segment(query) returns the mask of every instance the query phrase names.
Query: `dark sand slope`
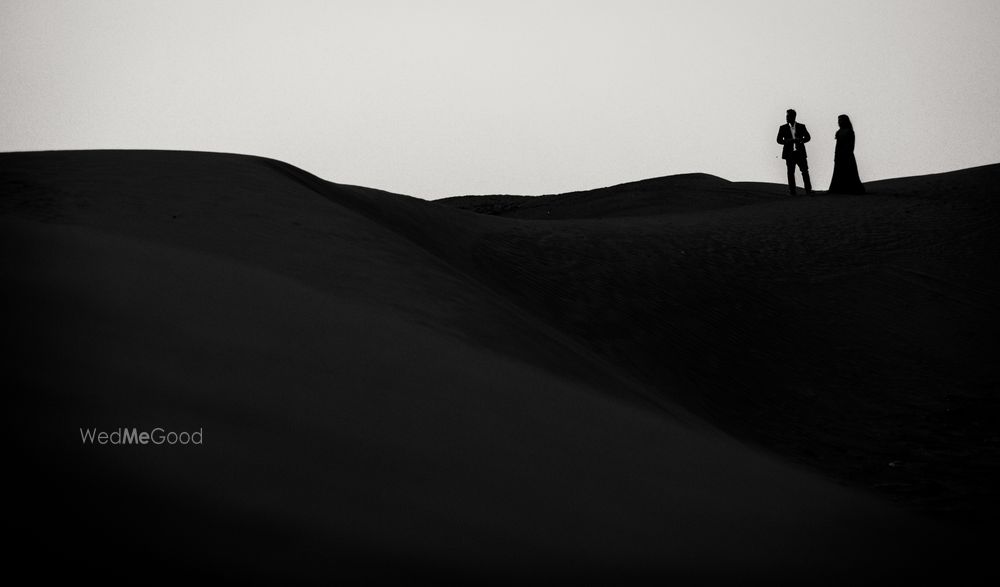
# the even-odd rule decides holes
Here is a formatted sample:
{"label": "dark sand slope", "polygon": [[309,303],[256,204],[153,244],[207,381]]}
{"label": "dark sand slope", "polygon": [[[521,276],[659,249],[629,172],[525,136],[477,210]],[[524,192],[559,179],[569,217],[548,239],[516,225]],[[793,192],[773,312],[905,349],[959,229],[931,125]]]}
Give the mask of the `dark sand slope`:
{"label": "dark sand slope", "polygon": [[[1000,240],[1000,165],[951,173],[871,183],[865,197],[827,196],[787,199],[779,185],[724,183],[709,176],[677,176],[567,196],[543,196],[500,210],[488,206],[496,197],[446,199],[440,203],[522,218],[590,218],[595,201],[605,219],[544,222],[498,221],[483,234],[473,253],[484,278],[551,323],[723,427],[847,480],[882,491],[902,502],[951,519],[997,518],[1000,489],[1000,403],[997,352]],[[698,180],[709,194],[706,210],[694,211],[690,192],[677,199],[673,190]],[[663,201],[656,206],[648,192],[660,186]]]}
{"label": "dark sand slope", "polygon": [[[15,556],[43,557],[64,573],[118,572],[134,578],[187,576],[404,579],[428,575],[500,579],[508,575],[544,580],[549,574],[678,578],[718,582],[879,583],[926,571],[953,553],[941,547],[962,537],[915,513],[787,464],[719,431],[833,454],[856,432],[855,454],[868,458],[882,409],[895,427],[920,405],[896,408],[891,393],[873,399],[840,388],[833,370],[809,372],[842,333],[809,309],[838,292],[842,239],[808,241],[803,225],[837,221],[863,235],[881,226],[878,213],[843,218],[841,200],[786,201],[762,192],[761,201],[701,213],[554,222],[494,218],[387,193],[324,182],[290,166],[260,158],[200,153],[108,151],[0,154],[0,200],[10,413],[14,432]],[[938,244],[892,258],[906,280],[917,270],[944,280],[920,298],[881,272],[853,285],[860,301],[870,283],[897,294],[927,321],[890,335],[912,340],[925,329],[941,328],[953,343],[969,326],[956,306],[990,317],[992,285],[945,253],[986,246],[985,236],[948,241],[942,223],[974,216],[980,231],[993,231],[996,208],[963,192],[950,196],[888,196],[877,201]],[[78,428],[204,429],[205,445],[186,447],[81,447]],[[937,360],[964,368],[949,393],[971,400],[993,373],[968,367],[976,358],[968,342]],[[875,264],[907,234],[848,249]],[[857,356],[886,343],[875,323],[853,339]],[[903,371],[903,358],[887,353],[872,377],[887,381]],[[850,327],[892,312],[857,300]],[[762,311],[788,317],[782,330],[768,331]],[[912,377],[943,375],[933,363]],[[987,487],[970,472],[965,486]],[[988,444],[976,458],[996,454]]]}

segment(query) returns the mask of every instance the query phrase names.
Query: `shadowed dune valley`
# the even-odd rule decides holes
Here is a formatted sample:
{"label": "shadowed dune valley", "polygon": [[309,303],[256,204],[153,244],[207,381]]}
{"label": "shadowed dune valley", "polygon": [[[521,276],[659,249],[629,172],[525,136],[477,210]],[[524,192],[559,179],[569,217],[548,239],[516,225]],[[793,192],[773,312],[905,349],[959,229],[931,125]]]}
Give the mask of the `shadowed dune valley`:
{"label": "shadowed dune valley", "polygon": [[994,579],[1000,503],[1000,406],[997,347],[1000,299],[1000,164],[868,183],[866,195],[789,196],[785,185],[736,182],[705,174],[675,175],[566,194],[461,196],[432,201],[325,180],[283,162],[255,156],[204,152],[103,150],[1,153],[0,228],[3,261],[5,390],[12,436],[11,560],[36,561],[33,573],[91,580],[397,584],[458,582],[467,584],[890,585],[921,580],[943,585]]}

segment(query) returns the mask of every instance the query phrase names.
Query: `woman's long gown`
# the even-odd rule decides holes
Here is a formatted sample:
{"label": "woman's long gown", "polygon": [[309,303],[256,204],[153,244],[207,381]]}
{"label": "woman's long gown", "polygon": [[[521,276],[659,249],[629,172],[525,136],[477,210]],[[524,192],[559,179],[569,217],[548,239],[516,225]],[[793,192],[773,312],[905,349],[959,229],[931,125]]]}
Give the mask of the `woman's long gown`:
{"label": "woman's long gown", "polygon": [[836,137],[835,162],[833,176],[828,191],[837,193],[854,194],[865,194],[865,189],[860,180],[856,160],[854,154],[855,136],[853,130],[837,130]]}

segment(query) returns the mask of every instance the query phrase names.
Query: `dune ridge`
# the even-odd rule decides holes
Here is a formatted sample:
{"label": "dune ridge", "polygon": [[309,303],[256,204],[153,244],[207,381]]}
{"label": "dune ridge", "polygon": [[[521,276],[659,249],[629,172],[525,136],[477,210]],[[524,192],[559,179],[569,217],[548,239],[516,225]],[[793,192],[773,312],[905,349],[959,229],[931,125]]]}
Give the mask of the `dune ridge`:
{"label": "dune ridge", "polygon": [[[992,498],[1000,482],[997,438],[990,430],[1000,422],[1000,400],[992,392],[998,380],[989,325],[997,325],[1000,283],[989,266],[998,255],[998,205],[989,187],[1000,181],[1000,164],[954,172],[873,182],[868,196],[787,197],[778,185],[731,182],[703,174],[675,176],[574,193],[542,197],[500,196],[501,201],[518,205],[497,211],[495,195],[439,199],[436,204],[480,213],[474,217],[427,216],[422,201],[399,200],[409,207],[360,204],[366,213],[447,260],[657,390],[668,390],[670,403],[682,405],[727,430],[804,463],[932,513],[969,518],[996,513]],[[823,440],[802,447],[803,435]],[[706,195],[702,210],[693,206]]]}

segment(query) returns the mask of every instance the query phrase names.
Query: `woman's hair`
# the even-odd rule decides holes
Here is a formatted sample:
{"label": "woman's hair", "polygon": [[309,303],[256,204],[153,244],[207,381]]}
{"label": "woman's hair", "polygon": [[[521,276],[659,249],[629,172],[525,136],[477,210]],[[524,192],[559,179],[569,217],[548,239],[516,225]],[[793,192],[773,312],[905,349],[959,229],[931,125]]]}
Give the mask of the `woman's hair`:
{"label": "woman's hair", "polygon": [[838,116],[838,123],[840,128],[844,129],[853,130],[853,126],[850,119],[848,115],[842,114]]}

